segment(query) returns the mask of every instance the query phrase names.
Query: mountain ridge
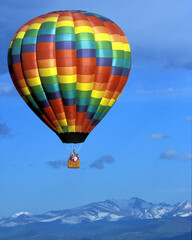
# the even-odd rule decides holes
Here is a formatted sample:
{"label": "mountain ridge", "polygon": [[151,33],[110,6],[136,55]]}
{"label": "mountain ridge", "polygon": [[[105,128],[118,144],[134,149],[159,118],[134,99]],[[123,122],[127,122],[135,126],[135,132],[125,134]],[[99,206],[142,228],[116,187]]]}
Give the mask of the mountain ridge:
{"label": "mountain ridge", "polygon": [[23,212],[17,213],[7,218],[0,218],[0,227],[10,227],[21,226],[33,223],[46,223],[59,221],[62,224],[79,224],[83,222],[91,222],[104,220],[109,221],[118,221],[123,218],[138,219],[159,219],[181,217],[187,217],[192,216],[192,204],[185,200],[176,204],[172,205],[165,203],[154,204],[139,198],[134,197],[127,200],[126,199],[118,200],[113,199],[92,203],[78,207],[64,210],[49,211],[43,214],[34,215],[28,212]]}

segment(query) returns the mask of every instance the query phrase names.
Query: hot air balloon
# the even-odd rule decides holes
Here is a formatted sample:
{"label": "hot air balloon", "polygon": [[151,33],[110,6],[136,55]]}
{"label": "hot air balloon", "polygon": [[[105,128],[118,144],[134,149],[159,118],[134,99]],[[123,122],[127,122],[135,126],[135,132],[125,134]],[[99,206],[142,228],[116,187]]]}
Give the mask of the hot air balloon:
{"label": "hot air balloon", "polygon": [[8,53],[8,62],[10,75],[15,86],[20,95],[37,116],[52,130],[56,133],[63,143],[79,143],[84,142],[88,135],[103,118],[114,104],[120,95],[127,81],[129,75],[131,63],[131,53],[129,44],[125,35],[121,29],[112,21],[107,18],[97,14],[85,11],[77,10],[69,11],[57,11],[48,13],[35,18],[23,25],[16,33],[11,41]]}

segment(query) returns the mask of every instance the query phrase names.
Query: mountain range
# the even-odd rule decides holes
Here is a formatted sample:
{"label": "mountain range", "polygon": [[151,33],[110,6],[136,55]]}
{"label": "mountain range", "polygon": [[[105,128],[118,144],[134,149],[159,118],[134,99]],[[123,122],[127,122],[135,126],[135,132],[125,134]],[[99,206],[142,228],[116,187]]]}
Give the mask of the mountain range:
{"label": "mountain range", "polygon": [[154,204],[138,198],[132,198],[128,200],[108,200],[90,204],[75,208],[55,211],[50,211],[43,214],[33,215],[27,212],[23,212],[17,213],[7,218],[0,218],[0,239],[3,240],[85,240],[106,240],[110,239],[119,240],[161,240],[190,240],[191,228],[192,204],[186,200],[172,205],[164,203]]}
{"label": "mountain range", "polygon": [[108,200],[101,202],[93,203],[83,206],[71,209],[54,211],[50,211],[44,214],[37,215],[33,215],[27,212],[23,212],[17,213],[7,218],[0,218],[0,226],[7,227],[11,227],[21,225],[25,225],[30,223],[39,222],[53,222],[59,220],[63,224],[78,224],[84,221],[90,221],[90,222],[102,220],[104,219],[108,221],[117,221],[122,218],[127,217],[131,219],[156,219],[163,218],[184,217],[188,217],[192,215],[192,204],[187,201],[180,202],[174,205],[163,203],[156,204],[150,203],[138,198],[132,198],[128,200]]}

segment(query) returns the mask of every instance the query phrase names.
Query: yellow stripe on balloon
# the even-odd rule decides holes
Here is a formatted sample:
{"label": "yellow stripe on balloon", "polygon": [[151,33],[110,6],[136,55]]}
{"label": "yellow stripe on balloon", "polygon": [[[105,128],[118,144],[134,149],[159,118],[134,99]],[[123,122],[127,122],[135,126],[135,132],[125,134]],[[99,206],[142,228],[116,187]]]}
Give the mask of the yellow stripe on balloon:
{"label": "yellow stripe on balloon", "polygon": [[9,49],[12,48],[13,41],[11,41],[9,47]]}
{"label": "yellow stripe on balloon", "polygon": [[99,33],[94,35],[95,37],[95,41],[111,41],[111,39],[109,35],[110,34],[104,33]]}
{"label": "yellow stripe on balloon", "polygon": [[75,34],[82,33],[94,33],[92,27],[86,26],[77,26],[79,27],[75,27]]}
{"label": "yellow stripe on balloon", "polygon": [[[61,127],[59,126],[57,127],[56,128],[58,133],[63,133],[63,131]],[[53,121],[53,125],[54,123],[56,121]]]}
{"label": "yellow stripe on balloon", "polygon": [[100,101],[100,105],[104,106],[108,106],[108,104],[110,100],[111,99],[106,98],[102,98],[101,103]]}
{"label": "yellow stripe on balloon", "polygon": [[27,83],[30,87],[34,86],[41,85],[41,82],[39,77],[34,77],[36,78],[28,78],[26,79]]}
{"label": "yellow stripe on balloon", "polygon": [[71,125],[73,126],[68,126],[69,132],[75,132],[75,125]]}
{"label": "yellow stripe on balloon", "polygon": [[116,100],[112,98],[108,104],[108,106],[112,107]]}
{"label": "yellow stripe on balloon", "polygon": [[58,75],[57,74],[57,68],[55,67],[53,68],[39,68],[39,73],[41,77],[45,77]]}
{"label": "yellow stripe on balloon", "polygon": [[81,83],[77,82],[77,90],[88,91],[92,90],[93,86],[93,82],[91,83]]}
{"label": "yellow stripe on balloon", "polygon": [[129,52],[131,51],[130,46],[128,43],[125,43],[124,46],[124,51]]}
{"label": "yellow stripe on balloon", "polygon": [[92,90],[92,92],[91,97],[96,98],[102,98],[104,94],[104,91],[102,91]]}
{"label": "yellow stripe on balloon", "polygon": [[62,126],[67,126],[67,120],[65,119],[61,120],[58,120],[59,124]]}
{"label": "yellow stripe on balloon", "polygon": [[25,95],[30,95],[31,94],[28,87],[23,87],[25,88],[21,88],[22,93]]}
{"label": "yellow stripe on balloon", "polygon": [[44,22],[57,22],[58,17],[49,17],[45,19]]}
{"label": "yellow stripe on balloon", "polygon": [[30,25],[28,29],[29,30],[35,29],[39,29],[41,25],[41,23],[34,23]]}
{"label": "yellow stripe on balloon", "polygon": [[115,50],[124,50],[124,44],[121,42],[112,42],[112,49]]}
{"label": "yellow stripe on balloon", "polygon": [[22,31],[18,33],[16,37],[17,38],[23,39],[23,38],[25,34],[26,33]]}
{"label": "yellow stripe on balloon", "polygon": [[75,74],[73,75],[58,75],[58,79],[59,83],[75,83],[77,80],[77,75]]}
{"label": "yellow stripe on balloon", "polygon": [[58,22],[57,23],[56,28],[65,26],[74,27],[74,22],[72,21],[60,21]]}

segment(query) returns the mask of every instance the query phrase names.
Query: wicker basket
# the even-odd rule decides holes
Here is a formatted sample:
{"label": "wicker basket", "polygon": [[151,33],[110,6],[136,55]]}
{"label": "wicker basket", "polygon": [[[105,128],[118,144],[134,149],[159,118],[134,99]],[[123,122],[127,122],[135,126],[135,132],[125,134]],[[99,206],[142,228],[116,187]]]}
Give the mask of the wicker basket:
{"label": "wicker basket", "polygon": [[69,158],[68,160],[68,168],[80,168],[80,160],[79,159],[76,161],[71,161]]}

